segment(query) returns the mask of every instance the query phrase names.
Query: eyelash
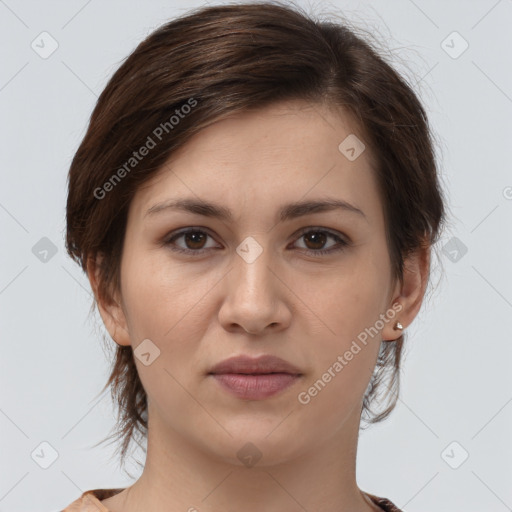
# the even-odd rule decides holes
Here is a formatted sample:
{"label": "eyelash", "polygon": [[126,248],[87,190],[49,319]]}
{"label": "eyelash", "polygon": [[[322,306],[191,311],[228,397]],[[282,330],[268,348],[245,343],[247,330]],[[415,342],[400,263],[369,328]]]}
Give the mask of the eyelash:
{"label": "eyelash", "polygon": [[[334,248],[317,250],[307,249],[302,251],[313,256],[320,256],[335,253],[341,251],[351,244],[337,235],[327,230],[320,228],[313,228],[309,227],[302,230],[299,234],[298,239],[309,233],[322,233],[336,240],[337,244]],[[171,237],[164,240],[163,245],[168,246],[174,251],[179,253],[199,255],[212,249],[210,248],[194,250],[190,249],[184,249],[173,245],[173,242],[179,238],[191,233],[201,233],[211,237],[209,233],[201,229],[195,228],[190,228],[174,234]]]}

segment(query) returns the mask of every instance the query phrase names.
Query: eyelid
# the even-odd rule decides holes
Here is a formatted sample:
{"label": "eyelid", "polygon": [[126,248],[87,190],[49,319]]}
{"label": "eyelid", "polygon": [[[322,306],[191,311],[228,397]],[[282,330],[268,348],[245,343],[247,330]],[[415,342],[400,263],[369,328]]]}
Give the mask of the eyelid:
{"label": "eyelid", "polygon": [[[175,230],[165,236],[162,240],[159,245],[163,246],[172,246],[174,240],[178,239],[183,236],[189,233],[194,233],[198,232],[203,233],[214,240],[216,240],[214,236],[211,233],[209,229],[201,226],[196,227],[194,226]],[[171,250],[180,253],[194,253],[199,254],[207,251],[213,248],[191,250],[180,248],[171,248]]]}
{"label": "eyelid", "polygon": [[307,226],[294,233],[293,237],[298,237],[308,232],[313,231],[324,232],[332,236],[342,238],[347,244],[351,242],[348,236],[342,232],[332,229],[320,226]]}

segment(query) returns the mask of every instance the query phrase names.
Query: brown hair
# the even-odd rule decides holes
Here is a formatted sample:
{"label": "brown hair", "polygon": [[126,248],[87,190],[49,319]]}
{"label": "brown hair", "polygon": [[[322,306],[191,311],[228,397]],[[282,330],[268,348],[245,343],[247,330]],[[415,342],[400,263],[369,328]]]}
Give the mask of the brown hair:
{"label": "brown hair", "polygon": [[[161,26],[140,43],[113,75],[97,101],[86,133],[72,161],[69,172],[66,246],[69,254],[86,272],[88,264],[101,254],[97,298],[109,305],[120,288],[120,262],[129,205],[138,187],[155,175],[172,154],[205,126],[238,111],[259,108],[279,101],[296,99],[343,108],[356,121],[376,163],[376,177],[384,206],[387,238],[394,278],[402,280],[404,258],[417,248],[430,248],[438,239],[446,212],[437,170],[432,135],[424,109],[412,89],[371,44],[344,23],[316,20],[298,9],[275,1],[202,7]],[[147,432],[147,398],[136,369],[131,346],[117,346],[111,375],[103,391],[109,386],[119,409],[116,437],[122,441],[121,458],[123,463],[131,440],[144,439]],[[371,424],[387,417],[396,404],[399,388],[399,370],[404,339],[404,334],[394,342],[382,342],[376,366],[364,398],[361,417]],[[158,145],[141,159],[134,159],[133,152],[148,143],[150,137]],[[371,407],[383,397],[387,398],[386,406],[378,413]]]}

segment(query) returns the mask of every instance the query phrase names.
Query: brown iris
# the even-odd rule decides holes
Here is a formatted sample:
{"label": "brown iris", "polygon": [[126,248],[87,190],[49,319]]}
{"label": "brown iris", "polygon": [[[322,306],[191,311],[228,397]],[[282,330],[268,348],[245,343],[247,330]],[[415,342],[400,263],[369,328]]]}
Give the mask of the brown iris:
{"label": "brown iris", "polygon": [[316,246],[310,248],[315,249],[319,249],[323,247],[326,241],[326,234],[318,231],[312,231],[308,233],[307,233],[303,236],[306,241],[310,240],[314,244],[320,245],[318,247]]}
{"label": "brown iris", "polygon": [[[187,247],[191,249],[200,249],[202,248],[201,243],[204,243],[205,240],[208,235],[206,233],[196,232],[188,232],[190,233],[185,233],[184,236],[186,243]],[[192,241],[191,245],[188,243],[191,239]],[[197,245],[195,244],[199,244],[199,246]]]}

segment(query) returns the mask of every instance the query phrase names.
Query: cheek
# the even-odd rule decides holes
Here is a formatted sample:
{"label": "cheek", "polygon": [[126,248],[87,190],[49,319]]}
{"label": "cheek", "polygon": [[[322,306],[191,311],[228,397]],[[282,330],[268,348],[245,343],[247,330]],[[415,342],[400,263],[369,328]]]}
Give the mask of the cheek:
{"label": "cheek", "polygon": [[332,338],[335,344],[345,342],[359,334],[362,330],[373,325],[383,310],[387,290],[385,269],[381,268],[371,261],[371,256],[365,256],[361,254],[353,258],[351,262],[344,263],[338,269],[318,275],[313,279],[294,279],[294,290],[297,294],[315,314],[317,322],[327,336]]}
{"label": "cheek", "polygon": [[[383,310],[384,300],[387,289],[385,285],[386,269],[378,265],[371,255],[364,257],[360,254],[354,264],[336,273],[329,273],[329,278],[317,280],[314,288],[303,283],[298,295],[304,297],[308,297],[307,304],[315,312],[314,322],[318,327],[315,334],[317,350],[312,351],[312,365],[316,370],[310,382],[322,379],[329,382],[328,387],[336,393],[346,394],[348,389],[353,394],[358,395],[356,389],[363,393],[375,365],[381,341],[379,317]],[[331,371],[326,375],[322,378],[322,374]]]}
{"label": "cheek", "polygon": [[168,338],[173,337],[185,325],[190,323],[189,316],[194,314],[194,309],[200,306],[201,299],[214,284],[211,279],[185,272],[183,268],[175,263],[171,263],[165,252],[160,249],[153,251],[131,250],[127,247],[127,258],[123,261],[122,270],[122,290],[135,342],[141,336],[155,339],[162,343],[167,343]]}
{"label": "cheek", "polygon": [[185,384],[191,368],[199,368],[201,363],[198,359],[200,339],[202,341],[206,317],[201,300],[207,293],[208,287],[214,286],[207,277],[185,276],[184,272],[170,266],[169,261],[153,254],[150,259],[146,254],[132,252],[122,265],[122,291],[125,304],[131,342],[137,356],[137,348],[142,341],[149,339],[156,347],[149,345],[152,352],[158,354],[149,365],[144,364],[142,359],[134,357],[140,379],[150,399],[158,406],[164,409],[168,407],[175,410],[177,406],[184,411],[190,406],[190,398],[184,391],[180,383]]}
{"label": "cheek", "polygon": [[200,348],[214,314],[211,310],[211,291],[222,276],[211,273],[194,273],[175,263],[171,264],[164,251],[143,253],[131,252],[122,267],[123,296],[126,306],[130,329],[130,339],[135,349],[142,340],[150,339],[160,352],[158,356],[150,366],[146,366],[135,357],[135,360],[142,383],[149,393],[157,402],[162,401],[188,399],[181,396],[183,390],[177,382],[185,384],[190,378],[190,372],[202,368],[204,364],[204,351]]}
{"label": "cheek", "polygon": [[[357,292],[351,287],[338,286],[335,293],[330,296],[331,300],[322,304],[317,302],[326,325],[314,342],[316,346],[310,353],[311,366],[314,370],[299,391],[303,393],[301,401],[309,417],[323,417],[326,423],[325,429],[329,430],[328,425],[338,424],[345,419],[347,414],[360,404],[373,372],[378,355],[381,339],[380,333],[374,333],[369,328],[374,325],[379,313],[378,302],[375,298],[375,290],[361,286]],[[349,284],[341,279],[337,285]]]}

